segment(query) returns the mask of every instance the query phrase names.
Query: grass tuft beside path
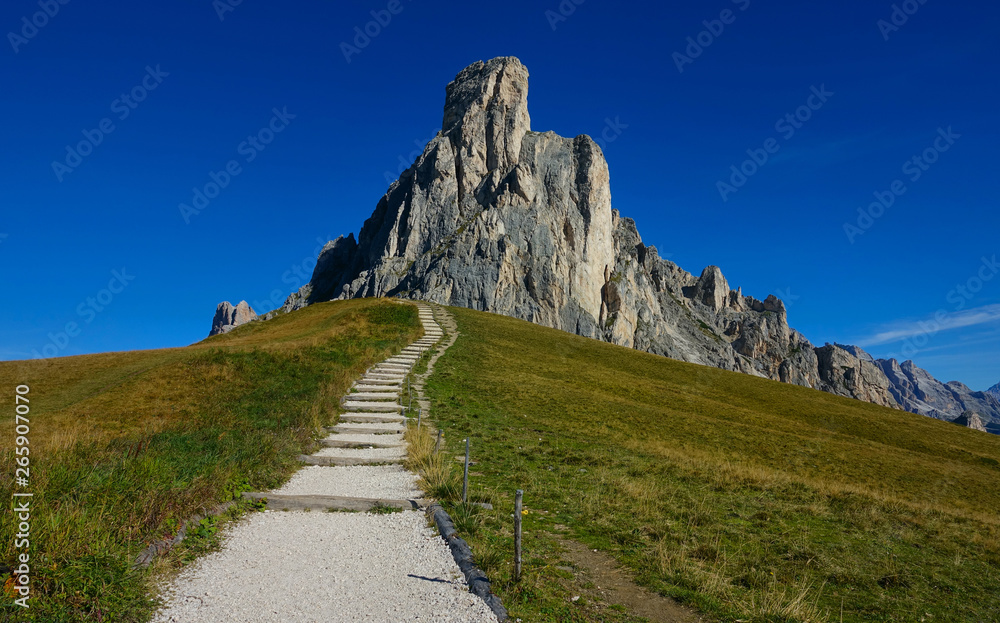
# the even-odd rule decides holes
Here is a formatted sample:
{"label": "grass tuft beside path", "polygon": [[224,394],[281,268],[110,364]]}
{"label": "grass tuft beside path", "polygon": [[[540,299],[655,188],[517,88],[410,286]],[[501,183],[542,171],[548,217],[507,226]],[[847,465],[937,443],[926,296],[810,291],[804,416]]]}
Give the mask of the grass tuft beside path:
{"label": "grass tuft beside path", "polygon": [[[642,585],[692,605],[716,620],[736,622],[1000,621],[1000,517],[1000,438],[931,419],[802,388],[662,358],[506,318],[462,309],[452,309],[462,335],[438,362],[427,389],[436,423],[445,429],[449,461],[463,452],[462,439],[471,437],[473,458],[472,499],[495,503],[493,512],[451,503],[479,560],[513,617],[529,621],[637,621],[621,608],[572,599],[574,576],[560,552],[558,538],[574,538],[614,555]],[[511,579],[513,493],[517,487],[525,490],[525,576],[519,584]]]}
{"label": "grass tuft beside path", "polygon": [[[253,323],[185,348],[82,356],[54,360],[0,363],[0,386],[7,394],[0,424],[7,439],[13,439],[15,386],[30,385],[30,488],[32,492],[30,610],[13,606],[11,594],[0,595],[0,620],[71,623],[77,621],[146,622],[154,607],[150,597],[154,582],[165,577],[182,562],[212,546],[217,521],[205,519],[184,544],[146,570],[132,570],[130,564],[149,542],[174,534],[183,520],[249,490],[264,490],[281,485],[297,467],[296,455],[310,451],[314,435],[337,416],[339,399],[366,368],[396,352],[421,334],[415,308],[380,299],[319,304],[263,323]],[[15,567],[14,514],[0,513],[0,564]],[[14,475],[13,451],[0,455],[0,472]],[[11,500],[12,479],[0,479],[0,498]]]}

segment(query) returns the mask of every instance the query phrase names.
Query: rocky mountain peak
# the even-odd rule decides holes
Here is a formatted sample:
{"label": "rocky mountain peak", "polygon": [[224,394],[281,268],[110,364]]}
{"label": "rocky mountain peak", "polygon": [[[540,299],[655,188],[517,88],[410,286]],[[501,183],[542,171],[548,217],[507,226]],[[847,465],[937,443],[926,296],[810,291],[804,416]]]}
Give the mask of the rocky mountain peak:
{"label": "rocky mountain peak", "polygon": [[233,306],[229,301],[224,301],[218,305],[215,315],[213,319],[212,326],[209,336],[226,333],[240,325],[256,320],[258,316],[246,301],[240,301],[239,305]]}
{"label": "rocky mountain peak", "polygon": [[[1000,403],[985,405],[986,394],[944,385],[913,364],[875,361],[860,348],[840,345],[817,348],[788,325],[785,303],[772,294],[762,301],[731,287],[719,266],[708,266],[697,277],[658,255],[655,247],[644,244],[634,221],[612,209],[608,166],[600,147],[588,136],[567,137],[531,131],[527,101],[529,72],[517,58],[503,57],[468,65],[445,89],[442,130],[385,193],[357,236],[343,236],[323,247],[311,280],[268,317],[327,300],[379,296],[405,297],[497,313],[672,358],[778,380],[888,406],[899,406],[948,421],[970,405],[983,410],[989,426],[1000,421]],[[212,329],[234,326],[240,314],[221,306]]]}
{"label": "rocky mountain peak", "polygon": [[728,305],[730,290],[729,285],[720,268],[716,266],[708,266],[703,271],[693,289],[694,298],[715,311],[719,311]]}
{"label": "rocky mountain peak", "polygon": [[992,395],[998,400],[1000,400],[1000,382],[994,386],[987,390],[987,393]]}
{"label": "rocky mountain peak", "polygon": [[485,62],[476,62],[459,73],[446,89],[442,134],[448,137],[453,149],[460,190],[469,193],[474,192],[480,182],[491,171],[507,171],[517,164],[523,139],[530,129],[530,118],[527,105],[528,83],[528,71],[520,61],[513,57],[501,57]]}

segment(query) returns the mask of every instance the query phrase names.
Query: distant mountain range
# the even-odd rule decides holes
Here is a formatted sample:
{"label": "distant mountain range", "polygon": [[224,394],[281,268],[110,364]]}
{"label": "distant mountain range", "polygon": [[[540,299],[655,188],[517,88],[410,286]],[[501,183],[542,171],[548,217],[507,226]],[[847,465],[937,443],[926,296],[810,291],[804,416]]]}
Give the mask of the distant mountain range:
{"label": "distant mountain range", "polygon": [[[322,301],[359,297],[394,296],[427,300],[512,316],[589,337],[682,360],[779,380],[950,421],[970,410],[978,413],[991,432],[1000,433],[1000,403],[997,395],[973,391],[959,383],[941,383],[909,361],[876,360],[856,346],[828,345],[816,347],[788,325],[785,304],[772,294],[762,301],[731,288],[719,267],[709,266],[697,277],[658,255],[656,248],[643,243],[634,222],[612,209],[609,170],[600,147],[586,134],[572,138],[531,131],[527,105],[528,71],[517,58],[509,57],[471,64],[447,86],[442,129],[410,168],[392,183],[355,240],[353,233],[325,245],[309,283],[263,319]],[[233,308],[220,308],[216,327],[230,326],[234,319]]]}

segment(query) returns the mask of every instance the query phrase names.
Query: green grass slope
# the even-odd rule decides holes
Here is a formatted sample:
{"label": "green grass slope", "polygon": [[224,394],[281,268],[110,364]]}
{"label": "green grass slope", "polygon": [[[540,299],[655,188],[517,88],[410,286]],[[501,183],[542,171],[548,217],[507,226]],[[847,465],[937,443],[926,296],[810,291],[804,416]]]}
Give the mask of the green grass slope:
{"label": "green grass slope", "polygon": [[[1000,621],[1000,518],[1000,438],[931,419],[794,386],[670,360],[506,318],[455,308],[461,337],[439,361],[428,386],[436,422],[445,429],[449,452],[459,453],[462,438],[471,437],[474,458],[473,497],[498,503],[494,513],[453,506],[483,566],[514,617],[534,621],[633,621],[629,614],[570,600],[572,575],[562,568],[558,538],[574,538],[613,554],[644,586],[690,603],[717,620],[753,622],[830,621]],[[511,581],[511,518],[514,488],[525,489],[526,575],[519,584]]]}
{"label": "green grass slope", "polygon": [[[0,472],[14,476],[14,387],[24,384],[30,386],[30,487],[15,490],[33,492],[31,524],[31,597],[29,611],[14,605],[9,586],[0,597],[0,620],[52,622],[148,621],[153,605],[149,599],[154,582],[209,545],[216,526],[209,520],[182,546],[146,570],[130,570],[130,564],[147,543],[175,533],[181,522],[197,512],[236,497],[241,491],[279,486],[297,467],[296,455],[309,450],[314,434],[337,415],[339,398],[365,369],[418,337],[421,331],[414,307],[375,299],[321,304],[263,323],[254,323],[186,348],[93,355],[42,361],[0,362],[0,386],[5,394],[0,423],[5,439],[0,457]],[[0,564],[15,568],[15,514],[0,513]],[[0,498],[11,500],[13,478],[0,478]]]}

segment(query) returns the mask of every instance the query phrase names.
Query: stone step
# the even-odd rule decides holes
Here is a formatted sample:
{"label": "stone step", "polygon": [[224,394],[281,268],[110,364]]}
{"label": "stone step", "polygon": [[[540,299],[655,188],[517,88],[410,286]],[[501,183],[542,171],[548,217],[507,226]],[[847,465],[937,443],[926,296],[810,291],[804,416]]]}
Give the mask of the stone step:
{"label": "stone step", "polygon": [[361,434],[401,434],[405,432],[405,426],[390,425],[382,426],[364,426],[359,423],[352,424],[341,424],[331,427],[324,427],[325,431],[333,433],[345,433],[350,434],[354,433]]}
{"label": "stone step", "polygon": [[358,383],[353,386],[352,389],[357,390],[358,393],[364,393],[368,392],[377,393],[390,393],[394,396],[398,395],[400,387],[395,385],[390,386],[386,385],[368,384],[364,384]]}
{"label": "stone step", "polygon": [[347,413],[339,415],[340,423],[396,423],[401,424],[405,422],[406,418],[401,416],[381,415],[373,413]]}
{"label": "stone step", "polygon": [[399,386],[400,382],[395,380],[379,379],[367,379],[364,377],[357,381],[355,386],[365,385],[376,386],[380,388],[380,391],[388,391],[393,388]]}
{"label": "stone step", "polygon": [[376,448],[383,449],[402,448],[406,445],[402,443],[358,442],[360,441],[345,441],[327,438],[319,440],[319,444],[325,447],[335,448],[362,449]]}
{"label": "stone step", "polygon": [[377,506],[386,507],[403,510],[420,510],[426,507],[428,502],[422,499],[401,500],[394,499],[359,498],[351,497],[310,495],[278,495],[260,492],[246,492],[241,495],[245,499],[265,502],[268,510],[286,510],[291,511],[322,510],[366,512]]}
{"label": "stone step", "polygon": [[342,403],[345,409],[360,411],[389,412],[398,412],[403,410],[402,405],[380,402],[374,402],[346,400]]}
{"label": "stone step", "polygon": [[297,459],[305,465],[328,466],[349,466],[372,465],[392,465],[403,464],[404,458],[372,458],[350,457],[332,457],[309,455],[300,455]]}
{"label": "stone step", "polygon": [[396,363],[380,363],[375,366],[370,370],[375,371],[384,371],[391,372],[396,371],[405,372],[409,370],[412,366],[411,365]]}
{"label": "stone step", "polygon": [[406,374],[393,374],[378,372],[371,372],[363,376],[362,379],[369,380],[393,381],[397,384],[401,384],[402,380],[405,379]]}
{"label": "stone step", "polygon": [[396,401],[399,397],[399,392],[394,391],[382,392],[378,392],[370,391],[362,392],[352,392],[345,396],[345,399],[360,400],[365,400],[380,401],[385,400]]}

